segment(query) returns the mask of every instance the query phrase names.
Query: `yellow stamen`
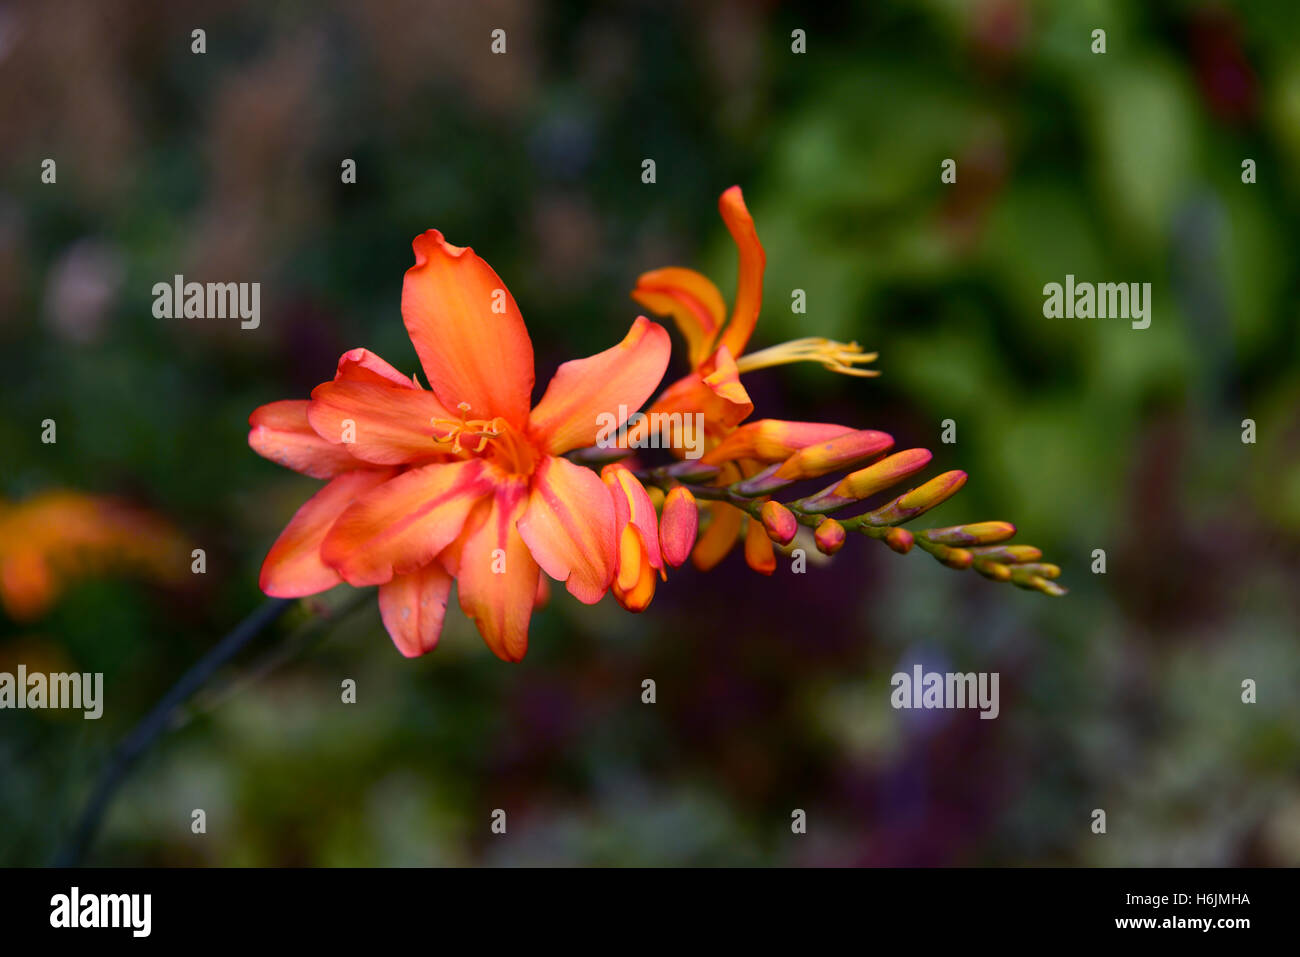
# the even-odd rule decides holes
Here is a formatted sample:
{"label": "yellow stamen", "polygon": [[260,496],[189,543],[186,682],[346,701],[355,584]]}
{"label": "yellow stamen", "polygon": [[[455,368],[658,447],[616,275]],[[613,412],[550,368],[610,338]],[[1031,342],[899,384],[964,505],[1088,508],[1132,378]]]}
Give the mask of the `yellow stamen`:
{"label": "yellow stamen", "polygon": [[462,452],[462,439],[466,436],[479,439],[477,446],[472,450],[475,454],[482,452],[490,439],[499,435],[501,430],[497,419],[489,420],[479,419],[469,420],[466,416],[471,407],[469,403],[463,402],[458,405],[461,416],[460,420],[432,418],[431,423],[435,429],[445,428],[449,430],[445,436],[433,435],[434,443],[452,445],[452,452],[458,454]]}
{"label": "yellow stamen", "polygon": [[742,356],[736,361],[739,372],[744,373],[763,368],[799,362],[817,362],[832,372],[859,377],[874,377],[880,374],[878,370],[856,368],[857,365],[873,362],[878,356],[877,352],[865,353],[856,342],[846,343],[819,337],[810,337],[797,339]]}

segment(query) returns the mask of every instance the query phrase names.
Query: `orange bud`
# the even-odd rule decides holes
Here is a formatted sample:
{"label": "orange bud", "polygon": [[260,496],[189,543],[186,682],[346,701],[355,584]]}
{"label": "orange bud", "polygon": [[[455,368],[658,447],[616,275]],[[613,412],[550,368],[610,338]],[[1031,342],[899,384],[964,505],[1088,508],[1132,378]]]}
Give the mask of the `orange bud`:
{"label": "orange bud", "polygon": [[807,446],[782,463],[775,475],[793,481],[817,477],[842,468],[846,468],[882,453],[893,446],[894,439],[886,433],[873,430],[860,430]]}
{"label": "orange bud", "polygon": [[831,511],[858,500],[868,497],[892,486],[925,467],[933,456],[927,449],[911,449],[888,456],[880,461],[847,475],[838,483],[794,504],[802,511],[811,513]]}
{"label": "orange bud", "polygon": [[804,448],[848,434],[853,434],[853,430],[844,426],[831,424],[764,419],[748,423],[734,430],[716,446],[707,452],[701,462],[718,465],[739,459],[750,459],[765,463],[781,463]]}
{"label": "orange bud", "polygon": [[891,528],[883,540],[889,547],[900,554],[907,554],[914,545],[914,536],[908,530],[900,528]]}
{"label": "orange bud", "polygon": [[1010,580],[1011,576],[1010,567],[1006,564],[986,559],[977,558],[972,565],[979,574],[996,581],[1005,582]]}
{"label": "orange bud", "polygon": [[1016,533],[1016,527],[1010,523],[1001,521],[993,521],[930,529],[920,534],[931,542],[948,545],[964,546],[993,544],[1010,538]]}
{"label": "orange bud", "polygon": [[798,528],[798,521],[792,512],[785,506],[773,500],[769,500],[762,505],[760,512],[762,522],[770,538],[779,544],[786,545],[794,538]]}
{"label": "orange bud", "polygon": [[965,569],[971,567],[974,557],[969,550],[958,548],[953,548],[942,545],[932,547],[932,554],[943,564],[955,569]]}
{"label": "orange bud", "polygon": [[814,538],[818,549],[824,554],[833,555],[844,545],[846,534],[844,527],[836,520],[827,517],[815,530]]}
{"label": "orange bud", "polygon": [[1038,561],[1042,556],[1042,551],[1036,547],[1025,545],[991,546],[975,547],[970,549],[977,558],[995,561],[1006,564],[1011,564]]}
{"label": "orange bud", "polygon": [[1057,597],[1067,594],[1067,590],[1040,574],[1034,574],[1026,571],[1026,566],[1010,566],[1010,574],[1012,583],[1022,588],[1039,591],[1052,596]]}
{"label": "orange bud", "polygon": [[694,545],[698,529],[699,516],[695,498],[689,490],[682,486],[674,486],[666,497],[659,529],[661,549],[665,561],[675,569],[686,561]]}
{"label": "orange bud", "polygon": [[940,504],[960,489],[968,478],[964,471],[954,470],[942,474],[908,492],[869,514],[865,519],[871,525],[893,525],[911,519]]}

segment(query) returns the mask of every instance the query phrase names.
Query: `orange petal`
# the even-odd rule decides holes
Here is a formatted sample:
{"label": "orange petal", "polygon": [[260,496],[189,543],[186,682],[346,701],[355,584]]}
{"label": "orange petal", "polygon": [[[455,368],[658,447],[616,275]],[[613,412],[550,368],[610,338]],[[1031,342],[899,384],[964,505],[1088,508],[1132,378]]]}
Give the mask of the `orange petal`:
{"label": "orange petal", "polygon": [[850,428],[835,424],[762,419],[739,427],[705,455],[702,460],[705,464],[715,464],[744,458],[766,463],[782,462],[801,449],[819,442],[823,442],[853,432]]}
{"label": "orange petal", "polygon": [[632,471],[623,463],[613,463],[602,468],[601,478],[609,489],[615,512],[616,533],[621,537],[629,526],[637,537],[651,567],[656,570],[662,569],[663,565],[659,544],[658,520],[654,506],[647,491]]}
{"label": "orange petal", "polygon": [[346,581],[357,586],[380,584],[423,567],[458,536],[474,503],[494,488],[481,459],[450,463],[437,463],[406,471],[363,496],[340,516],[321,545],[321,558]]}
{"label": "orange petal", "polygon": [[739,271],[736,296],[731,319],[721,338],[721,344],[729,349],[734,357],[742,355],[755,326],[761,306],[763,278],[766,257],[739,187],[733,186],[722,194],[719,201],[721,215],[738,248],[739,254]]}
{"label": "orange petal", "polygon": [[695,544],[699,520],[698,508],[691,492],[683,486],[676,486],[667,494],[660,523],[660,538],[662,555],[665,561],[675,569],[685,562]]}
{"label": "orange petal", "polygon": [[530,407],[534,376],[532,344],[513,297],[492,268],[469,248],[449,245],[438,230],[430,230],[413,240],[416,263],[406,272],[401,305],[403,318],[432,390],[447,408],[455,409],[463,402],[469,404],[468,418],[491,420],[498,415],[520,429],[525,425]]}
{"label": "orange petal", "polygon": [[530,417],[530,432],[545,450],[555,455],[591,445],[620,426],[631,413],[636,412],[660,384],[669,358],[671,343],[665,328],[643,317],[638,317],[623,340],[618,345],[590,357],[566,362],[560,366]]}
{"label": "orange petal", "polygon": [[346,378],[323,383],[315,388],[306,413],[311,426],[323,439],[347,450],[358,459],[376,464],[395,465],[445,457],[447,446],[434,443],[434,420],[456,420],[431,392],[415,389],[408,384],[405,388],[390,383]]}
{"label": "orange petal", "polygon": [[437,645],[445,616],[448,596],[452,580],[451,576],[435,561],[414,572],[394,578],[379,587],[379,606],[384,625],[399,651],[406,657],[417,657],[433,650]]}
{"label": "orange petal", "polygon": [[550,577],[565,582],[569,591],[580,601],[590,605],[598,602],[610,586],[615,566],[616,535],[614,508],[606,487],[594,472],[561,458],[548,456],[542,460],[533,476],[528,508],[518,523],[518,529],[533,556]]}
{"label": "orange petal", "polygon": [[333,445],[321,437],[310,425],[307,416],[308,400],[283,400],[264,405],[254,410],[249,419],[251,428],[248,439],[250,447],[265,458],[304,474],[323,479],[331,478],[337,474],[365,466],[344,448]]}
{"label": "orange petal", "polygon": [[335,379],[383,384],[390,384],[410,389],[419,388],[412,378],[405,376],[380,357],[363,348],[355,348],[343,354],[338,363]]}
{"label": "orange petal", "polygon": [[632,526],[628,525],[624,529],[620,550],[619,569],[612,584],[611,588],[620,604],[629,611],[638,613],[646,609],[653,598],[656,586],[655,569],[650,563],[644,546]]}
{"label": "orange petal", "polygon": [[692,562],[699,571],[708,571],[718,564],[734,546],[745,515],[733,506],[721,503],[709,502],[703,506],[713,517],[700,537],[692,554]]}
{"label": "orange petal", "polygon": [[711,353],[718,332],[725,320],[725,305],[721,294],[712,281],[694,270],[677,267],[668,267],[644,273],[638,279],[631,297],[658,315],[672,317],[687,341],[689,361],[692,369],[698,368]]}
{"label": "orange petal", "polygon": [[501,659],[513,662],[521,660],[526,653],[528,625],[538,594],[539,567],[517,531],[517,523],[527,504],[526,488],[522,480],[501,484],[494,495],[479,506],[467,526],[468,532],[459,553],[457,577],[460,605],[465,614],[474,620],[488,647]]}
{"label": "orange petal", "polygon": [[775,555],[772,543],[762,523],[751,519],[747,523],[745,547],[745,555],[746,561],[752,569],[765,575],[770,575],[774,572],[776,565]]}
{"label": "orange petal", "polygon": [[724,347],[705,366],[705,375],[690,373],[670,385],[653,403],[649,412],[667,414],[703,414],[707,433],[713,436],[723,435],[748,417],[753,409],[753,404],[740,381],[737,367],[729,352]]}
{"label": "orange petal", "polygon": [[275,597],[294,598],[315,594],[338,585],[342,580],[336,571],[324,563],[321,554],[322,543],[341,514],[360,498],[383,484],[395,474],[391,469],[367,470],[358,469],[341,474],[323,487],[297,511],[268,553],[261,569],[260,586],[264,593]]}

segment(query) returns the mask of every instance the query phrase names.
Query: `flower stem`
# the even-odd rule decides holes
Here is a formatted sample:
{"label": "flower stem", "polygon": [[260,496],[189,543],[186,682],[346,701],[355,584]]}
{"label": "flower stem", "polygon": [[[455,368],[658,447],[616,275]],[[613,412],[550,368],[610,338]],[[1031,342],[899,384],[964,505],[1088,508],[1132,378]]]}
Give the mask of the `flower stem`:
{"label": "flower stem", "polygon": [[80,816],[70,839],[56,857],[55,866],[77,866],[93,839],[118,790],[138,760],[167,728],[174,711],[205,684],[219,669],[286,612],[294,602],[288,599],[270,599],[250,614],[182,675],[117,747],[99,779]]}

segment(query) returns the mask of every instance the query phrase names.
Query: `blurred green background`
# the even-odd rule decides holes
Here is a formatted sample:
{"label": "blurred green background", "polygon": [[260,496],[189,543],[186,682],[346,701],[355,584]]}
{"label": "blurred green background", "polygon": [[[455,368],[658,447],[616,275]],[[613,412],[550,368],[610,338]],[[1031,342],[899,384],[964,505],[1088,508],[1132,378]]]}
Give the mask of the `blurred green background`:
{"label": "blurred green background", "polygon": [[[715,208],[724,187],[742,184],[770,263],[755,348],[810,334],[852,339],[881,352],[879,380],[842,379],[813,366],[764,370],[745,378],[762,415],[882,428],[972,476],[933,524],[1006,518],[1063,569],[1070,596],[1055,601],[855,539],[830,563],[759,579],[736,551],[713,573],[677,572],[642,616],[557,596],[533,621],[526,661],[503,665],[454,608],[436,653],[412,662],[395,653],[371,598],[303,649],[292,643],[304,609],[261,639],[145,758],[115,804],[88,859],[98,864],[1223,865],[1300,863],[1300,370],[1293,244],[1300,238],[1300,8],[1292,3],[940,1],[838,5],[368,1],[228,4],[50,2],[0,6],[0,342],[9,365],[0,388],[0,495],[8,508],[50,488],[114,495],[163,515],[208,556],[207,573],[173,587],[115,576],[79,581],[36,620],[0,620],[0,666],[105,672],[105,713],[0,711],[0,863],[50,861],[113,746],[185,668],[262,600],[255,582],[265,550],[315,485],[247,449],[247,414],[265,401],[307,395],[348,347],[367,346],[409,373],[418,367],[398,312],[411,238],[431,226],[488,258],[516,296],[536,344],[539,390],[559,362],[618,342],[638,310],[627,296],[639,272],[671,264],[700,267],[732,298],[736,255]],[[889,675],[912,666],[1001,673],[1001,717],[890,709]],[[151,286],[173,277],[262,282],[262,326],[153,318]],[[1042,317],[1044,283],[1079,280],[1153,283],[1153,324]],[[489,833],[494,808],[508,811],[508,835]],[[1107,810],[1108,834],[1091,833],[1092,808]],[[792,809],[808,812],[808,834],[791,834]],[[658,704],[641,704],[642,679],[656,679]],[[207,30],[207,54],[190,53],[192,29]],[[957,184],[939,182],[943,159],[958,161]],[[191,809],[206,810],[207,834],[190,833]],[[507,55],[488,51],[495,28],[507,30]],[[58,422],[57,445],[39,441],[44,418]],[[339,182],[343,158],[357,161],[356,185]],[[1241,703],[1243,679],[1258,681],[1258,704]],[[57,184],[40,182],[45,157],[57,159]],[[794,288],[807,291],[807,315],[790,312]],[[357,680],[357,704],[339,702],[345,678]],[[657,183],[641,183],[642,159],[656,159]],[[938,441],[946,418],[957,422],[957,444]],[[806,30],[807,53],[791,53],[792,30]],[[1242,444],[1244,418],[1257,422],[1258,442]],[[1258,182],[1242,183],[1243,159],[1257,162]]]}

